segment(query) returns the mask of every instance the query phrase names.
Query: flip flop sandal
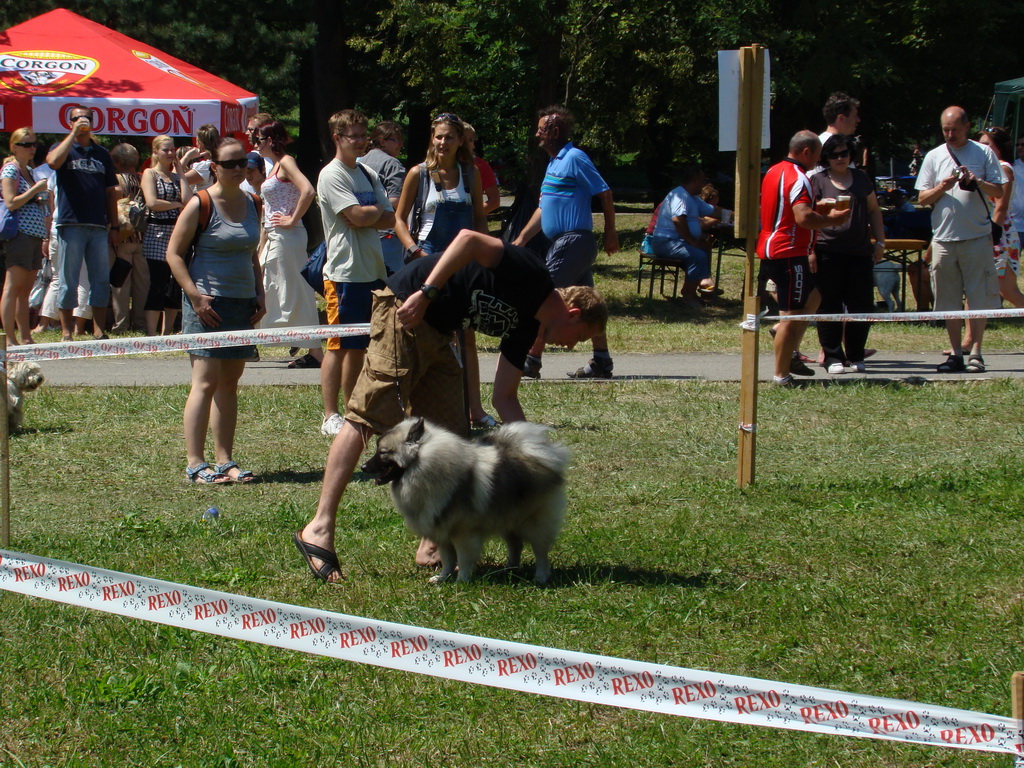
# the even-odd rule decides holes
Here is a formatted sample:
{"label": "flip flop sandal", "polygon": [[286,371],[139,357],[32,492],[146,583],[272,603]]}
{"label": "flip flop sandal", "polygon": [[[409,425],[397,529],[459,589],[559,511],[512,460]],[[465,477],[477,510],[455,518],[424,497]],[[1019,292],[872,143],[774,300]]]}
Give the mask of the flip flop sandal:
{"label": "flip flop sandal", "polygon": [[216,471],[211,468],[209,463],[204,462],[194,467],[187,467],[185,471],[186,476],[189,481],[194,484],[220,485],[232,482],[231,478],[218,470]]}
{"label": "flip flop sandal", "polygon": [[479,419],[472,419],[471,426],[476,429],[492,429],[498,427],[499,423],[494,417],[489,414],[484,414],[484,416]]}
{"label": "flip flop sandal", "polygon": [[[242,484],[254,482],[257,478],[253,472],[248,470],[242,470],[235,461],[230,461],[216,466],[215,469],[216,473],[227,476],[231,482],[242,483]],[[238,469],[239,471],[237,475],[233,477],[228,472],[232,469]]]}
{"label": "flip flop sandal", "polygon": [[[339,581],[345,579],[341,572],[339,561],[336,554],[320,547],[303,541],[298,532],[293,535],[293,541],[305,560],[315,579],[328,582],[328,578],[335,570],[339,575]],[[320,568],[315,568],[313,564],[313,558],[323,561]]]}
{"label": "flip flop sandal", "polygon": [[291,369],[303,369],[310,368],[317,369],[321,367],[321,362],[311,355],[308,352],[307,354],[288,363],[287,367]]}

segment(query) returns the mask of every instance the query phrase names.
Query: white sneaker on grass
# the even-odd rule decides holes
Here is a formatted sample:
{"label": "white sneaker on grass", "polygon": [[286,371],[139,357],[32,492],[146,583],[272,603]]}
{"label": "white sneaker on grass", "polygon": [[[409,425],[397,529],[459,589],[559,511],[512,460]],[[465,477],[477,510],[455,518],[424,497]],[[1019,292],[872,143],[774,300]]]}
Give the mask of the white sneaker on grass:
{"label": "white sneaker on grass", "polygon": [[327,436],[334,436],[342,429],[344,422],[343,417],[338,413],[334,413],[324,419],[320,430],[322,435]]}

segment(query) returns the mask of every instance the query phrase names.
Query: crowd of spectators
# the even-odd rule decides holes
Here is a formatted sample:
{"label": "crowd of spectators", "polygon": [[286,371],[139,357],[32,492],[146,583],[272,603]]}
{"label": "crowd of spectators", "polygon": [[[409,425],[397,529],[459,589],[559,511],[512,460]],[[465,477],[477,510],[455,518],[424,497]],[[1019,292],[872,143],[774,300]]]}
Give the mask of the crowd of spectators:
{"label": "crowd of spectators", "polygon": [[[398,158],[405,140],[401,126],[386,120],[374,126],[356,110],[341,110],[328,120],[335,155],[312,184],[286,150],[289,138],[283,124],[264,112],[249,119],[247,145],[204,124],[187,148],[168,136],[154,137],[144,171],[137,148],[122,142],[109,152],[92,138],[92,111],[80,106],[70,110],[71,131],[43,153],[31,128],[14,130],[1,176],[4,204],[18,215],[18,229],[4,244],[6,279],[0,302],[0,318],[12,344],[35,344],[33,334],[58,322],[62,338],[144,330],[148,335],[315,325],[319,319],[314,288],[324,296],[328,324],[370,324],[370,333],[315,344],[289,365],[320,368],[324,413],[320,432],[333,438],[317,513],[293,538],[314,577],[335,583],[342,578],[335,547],[337,508],[366,441],[409,415],[427,415],[459,433],[527,418],[517,395],[522,377],[539,378],[544,345],[593,341],[593,358],[570,378],[611,378],[613,367],[606,334],[608,306],[593,286],[598,243],[592,228],[594,205],[604,214],[603,250],[619,250],[612,192],[587,155],[572,143],[576,118],[562,106],[540,110],[535,136],[549,159],[535,211],[502,238],[490,235],[486,217],[499,203],[497,180],[486,161],[474,154],[476,131],[456,114],[442,113],[433,118],[425,161],[406,170]],[[799,131],[791,138],[786,159],[769,168],[763,180],[757,253],[762,265],[759,283],[788,319],[774,328],[775,383],[788,387],[816,361],[830,374],[866,371],[868,324],[819,322],[817,360],[800,353],[808,313],[872,312],[877,265],[886,255],[886,227],[874,183],[860,168],[868,159],[856,132],[860,117],[858,100],[838,92],[825,103],[825,132]],[[968,138],[970,124],[963,109],[950,106],[940,117],[945,142],[916,160],[918,203],[931,208],[930,270],[936,309],[985,309],[1024,302],[1017,285],[1022,201],[1014,187],[1013,142],[1006,130],[990,129]],[[234,459],[238,384],[255,346],[191,350],[192,386],[183,413],[187,480],[199,484],[249,483],[258,478]],[[710,244],[732,221],[701,167],[684,167],[679,185],[657,207],[648,230],[651,255],[678,260],[685,273],[681,302],[699,312],[701,295],[715,292],[710,270]],[[951,348],[941,372],[985,371],[981,348],[985,320],[946,321]],[[497,418],[487,414],[480,397],[475,333],[501,339],[492,402]],[[316,199],[324,235],[322,280],[303,274],[310,246],[302,220]],[[415,559],[425,566],[437,562],[436,546],[424,538]],[[902,189],[890,197],[896,208],[916,212]],[[213,436],[212,463],[206,459],[207,432]]]}
{"label": "crowd of spectators", "polygon": [[[859,100],[837,91],[823,105],[825,129],[810,140],[767,175],[762,192],[761,285],[785,313],[872,311],[876,286],[892,308],[900,308],[886,254],[886,237],[905,236],[891,225],[901,217],[932,211],[928,279],[908,265],[919,307],[935,298],[935,308],[1024,306],[1024,295],[1017,286],[1024,187],[1014,184],[1015,171],[1024,170],[1024,144],[999,127],[970,134],[966,112],[951,106],[940,119],[945,143],[925,154],[915,145],[916,206],[908,189],[887,189],[890,215],[884,223],[874,181],[861,170],[869,155],[857,131],[861,117]],[[89,107],[70,109],[71,131],[45,149],[29,126],[12,132],[2,175],[3,202],[19,217],[18,233],[2,244],[5,263],[0,319],[11,344],[34,344],[34,334],[59,325],[62,339],[123,333],[170,334],[181,328],[182,289],[168,265],[167,246],[179,215],[195,194],[216,184],[219,134],[215,125],[201,125],[189,147],[166,135],[153,138],[147,159],[126,142],[107,150],[94,140]],[[443,251],[462,229],[487,232],[486,215],[500,204],[497,179],[486,161],[475,155],[476,130],[457,116],[443,112],[433,121],[426,161],[407,170],[399,159],[404,143],[403,129],[395,122],[359,123],[342,137],[338,156],[324,170],[317,190],[288,153],[285,127],[262,112],[249,120],[246,162],[240,189],[265,201],[258,250],[266,308],[261,327],[306,326],[319,320],[315,295],[299,274],[311,246],[302,221],[319,191],[321,209],[332,206],[339,174],[359,207],[379,210],[323,217],[327,254],[325,287],[328,318],[345,323],[350,307],[369,306],[371,290],[351,286],[385,279],[410,260]],[[544,257],[557,286],[591,285],[597,246],[592,233],[591,206],[604,212],[604,250],[618,250],[611,191],[586,155],[571,143],[575,122],[570,112],[556,106],[540,114],[535,137],[550,158],[537,209],[513,239],[516,244],[545,239]],[[710,272],[711,245],[732,219],[699,166],[682,169],[678,184],[655,209],[647,241],[654,257],[678,260],[685,273],[680,302],[696,311],[716,291]],[[808,358],[792,340],[803,338],[797,322],[773,328],[777,353],[788,349],[789,361],[779,360],[776,376],[787,383],[791,374],[812,375],[815,361],[831,374],[865,370],[867,325],[818,323],[819,354]],[[323,434],[335,435],[363,358],[357,342],[345,340],[310,347],[288,365],[320,368],[324,395]],[[985,320],[948,324],[950,348],[940,371],[985,370],[981,349]],[[605,336],[596,337],[591,361],[571,377],[609,378],[614,368]],[[467,415],[473,425],[493,426],[471,379]],[[359,255],[372,237],[383,254],[383,267],[367,269]],[[533,346],[523,375],[539,378],[543,346]],[[475,372],[475,343],[472,331],[463,339],[464,354]],[[828,222],[833,199],[842,210]],[[337,295],[338,286],[361,295]],[[368,199],[379,183],[384,195]],[[807,263],[787,261],[797,252]]]}

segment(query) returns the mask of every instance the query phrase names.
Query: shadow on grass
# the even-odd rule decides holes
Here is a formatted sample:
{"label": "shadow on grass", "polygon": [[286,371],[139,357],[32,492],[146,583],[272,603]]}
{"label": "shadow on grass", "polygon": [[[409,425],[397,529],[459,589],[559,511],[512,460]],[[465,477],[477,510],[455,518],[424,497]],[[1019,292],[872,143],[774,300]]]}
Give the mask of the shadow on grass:
{"label": "shadow on grass", "polygon": [[[716,581],[710,573],[680,574],[667,571],[636,568],[621,565],[595,564],[553,569],[551,581],[544,587],[550,589],[560,589],[576,587],[581,584],[614,584],[644,587],[656,587],[675,586],[696,589],[706,588]],[[495,563],[482,562],[476,569],[474,578],[488,583],[513,585],[518,584],[533,586],[534,569],[531,564],[515,570]]]}
{"label": "shadow on grass", "polygon": [[656,286],[654,297],[648,298],[646,294],[647,288],[646,284],[642,287],[643,293],[625,300],[612,297],[607,299],[609,313],[612,318],[631,318],[650,322],[667,323],[686,323],[699,326],[728,321],[739,323],[743,316],[742,303],[737,299],[718,297],[715,303],[707,305],[699,310],[692,309],[685,305],[680,297],[659,296]]}
{"label": "shadow on grass", "polygon": [[58,425],[60,426],[41,427],[43,428],[33,427],[23,427],[10,431],[11,436],[30,435],[49,435],[70,434],[75,431],[74,427],[67,425]]}
{"label": "shadow on grass", "polygon": [[[283,470],[266,472],[259,475],[262,483],[274,483],[319,484],[323,482],[324,470],[300,471],[283,469]],[[356,471],[349,482],[354,483],[372,482],[374,477],[360,471]]]}
{"label": "shadow on grass", "polygon": [[[892,378],[882,377],[839,379],[834,378],[820,379],[795,379],[790,388],[798,389],[844,387],[887,388],[896,390],[906,388],[915,387],[915,388],[930,384],[939,383],[944,380],[931,380],[919,375],[910,375],[903,378]],[[768,382],[761,382],[762,387]]]}

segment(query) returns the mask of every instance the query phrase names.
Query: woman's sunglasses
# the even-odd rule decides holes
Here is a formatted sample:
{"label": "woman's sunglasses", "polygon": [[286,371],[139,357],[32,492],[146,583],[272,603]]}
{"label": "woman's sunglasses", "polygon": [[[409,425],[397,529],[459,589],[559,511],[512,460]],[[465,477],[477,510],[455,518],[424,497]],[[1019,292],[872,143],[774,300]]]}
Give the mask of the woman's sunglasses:
{"label": "woman's sunglasses", "polygon": [[218,166],[227,169],[238,169],[245,168],[248,161],[246,157],[237,159],[220,161],[214,161]]}
{"label": "woman's sunglasses", "polygon": [[34,147],[38,146],[39,142],[37,141],[25,141],[23,142],[15,142],[15,146],[28,148],[30,147]]}
{"label": "woman's sunglasses", "polygon": [[828,159],[842,159],[850,156],[850,152],[847,148],[847,150],[838,151],[830,153],[825,157]]}

